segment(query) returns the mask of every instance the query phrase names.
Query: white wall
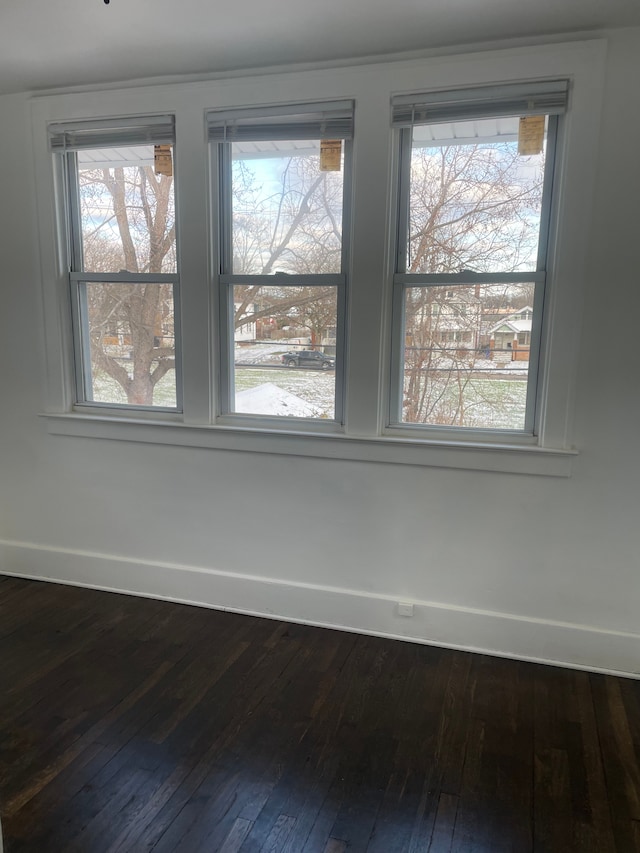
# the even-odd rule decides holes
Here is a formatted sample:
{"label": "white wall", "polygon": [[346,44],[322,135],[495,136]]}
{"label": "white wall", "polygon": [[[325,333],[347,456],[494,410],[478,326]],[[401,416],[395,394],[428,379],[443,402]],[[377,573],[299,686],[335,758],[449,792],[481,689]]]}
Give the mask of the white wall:
{"label": "white wall", "polygon": [[[581,450],[569,479],[317,459],[133,443],[49,435],[38,413],[44,408],[38,260],[34,235],[35,206],[27,97],[0,97],[0,231],[2,308],[0,314],[0,571],[86,583],[413,638],[512,655],[632,673],[640,670],[640,588],[638,568],[640,549],[640,476],[637,324],[640,313],[638,254],[640,179],[640,108],[638,92],[640,29],[610,33],[603,125],[583,318],[583,339],[576,402],[576,446]],[[395,616],[396,600],[416,602],[416,616],[411,620]]]}

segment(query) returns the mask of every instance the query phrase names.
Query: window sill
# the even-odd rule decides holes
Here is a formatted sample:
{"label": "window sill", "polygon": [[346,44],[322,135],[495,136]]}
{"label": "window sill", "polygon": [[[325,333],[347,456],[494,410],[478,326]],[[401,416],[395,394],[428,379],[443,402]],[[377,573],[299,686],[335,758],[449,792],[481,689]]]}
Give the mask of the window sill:
{"label": "window sill", "polygon": [[240,452],[252,452],[380,463],[487,471],[544,476],[569,477],[576,451],[541,448],[533,445],[413,439],[390,437],[355,437],[338,434],[304,433],[293,430],[271,430],[243,427],[190,425],[168,421],[157,421],[109,416],[73,414],[43,414],[50,434],[55,435],[181,446]]}

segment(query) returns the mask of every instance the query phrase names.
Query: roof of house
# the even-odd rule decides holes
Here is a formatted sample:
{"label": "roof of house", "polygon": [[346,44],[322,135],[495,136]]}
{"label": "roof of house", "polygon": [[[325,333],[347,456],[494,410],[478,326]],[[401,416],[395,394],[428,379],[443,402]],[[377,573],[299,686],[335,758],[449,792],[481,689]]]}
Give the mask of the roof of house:
{"label": "roof of house", "polygon": [[501,320],[489,329],[489,334],[491,335],[496,333],[507,332],[519,333],[524,332],[530,332],[532,327],[532,318],[522,318],[518,316],[526,312],[531,313],[533,309],[529,306],[525,306],[512,314],[508,317]]}

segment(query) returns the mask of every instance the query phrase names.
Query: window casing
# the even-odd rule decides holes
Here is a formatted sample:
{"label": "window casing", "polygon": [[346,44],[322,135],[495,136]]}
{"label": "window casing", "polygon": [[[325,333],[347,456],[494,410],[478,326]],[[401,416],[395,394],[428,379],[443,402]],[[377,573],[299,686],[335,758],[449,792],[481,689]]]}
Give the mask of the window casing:
{"label": "window casing", "polygon": [[[559,115],[567,109],[568,81],[547,82],[466,89],[394,98],[393,123],[398,130],[400,147],[396,262],[393,280],[393,349],[389,423],[393,428],[532,435],[537,431],[536,408],[540,390],[537,382],[545,300],[549,225]],[[539,116],[545,125],[538,155],[519,154],[518,127],[522,116]],[[534,306],[531,319],[519,320],[523,328],[511,327],[510,338],[498,332],[499,320],[526,304]],[[518,351],[519,331],[528,333],[528,349]]]}
{"label": "window casing", "polygon": [[[352,68],[317,69],[186,83],[35,95],[31,103],[45,343],[46,397],[43,413],[50,433],[155,443],[428,466],[568,476],[573,456],[572,402],[579,357],[579,324],[588,256],[589,205],[598,168],[597,146],[606,54],[604,41],[595,40],[409,60]],[[550,227],[543,312],[535,305],[536,320],[541,323],[534,430],[484,429],[402,422],[398,391],[400,371],[398,280],[401,267],[396,264],[398,134],[389,123],[389,103],[429,87],[460,93],[469,82],[494,89],[495,80],[570,80],[571,96],[567,115],[560,119]],[[221,345],[221,292],[218,235],[218,143],[206,145],[206,116],[252,105],[264,117],[271,114],[274,95],[285,104],[326,103],[348,96],[356,106],[353,146],[351,220],[344,233],[349,236],[348,313],[335,341],[342,333],[345,355],[335,374],[344,376],[344,408],[341,420],[263,416],[223,409],[225,374],[231,362],[229,340]],[[83,401],[76,380],[71,298],[77,285],[69,282],[68,193],[62,174],[63,148],[54,149],[54,172],[47,130],[65,125],[115,125],[103,116],[123,116],[133,125],[143,126],[149,116],[176,116],[175,168],[179,182],[176,198],[180,286],[176,301],[177,379],[182,410]],[[468,330],[454,324],[442,330],[443,345],[466,354]],[[454,297],[460,284],[452,281],[446,289]],[[108,332],[126,333],[118,323]],[[467,318],[475,316],[473,305],[467,305]]]}

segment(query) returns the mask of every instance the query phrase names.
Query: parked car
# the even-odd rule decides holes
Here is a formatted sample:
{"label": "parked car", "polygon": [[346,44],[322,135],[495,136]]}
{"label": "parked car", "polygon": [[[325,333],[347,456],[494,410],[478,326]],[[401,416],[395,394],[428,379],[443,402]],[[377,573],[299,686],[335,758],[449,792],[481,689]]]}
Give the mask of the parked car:
{"label": "parked car", "polygon": [[291,351],[284,353],[281,357],[282,363],[289,367],[319,368],[325,370],[331,369],[335,368],[335,359],[321,352],[313,350],[302,350],[300,351]]}

